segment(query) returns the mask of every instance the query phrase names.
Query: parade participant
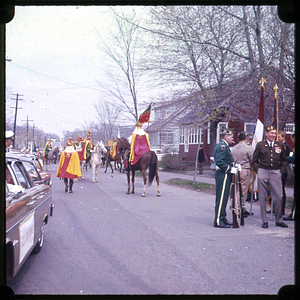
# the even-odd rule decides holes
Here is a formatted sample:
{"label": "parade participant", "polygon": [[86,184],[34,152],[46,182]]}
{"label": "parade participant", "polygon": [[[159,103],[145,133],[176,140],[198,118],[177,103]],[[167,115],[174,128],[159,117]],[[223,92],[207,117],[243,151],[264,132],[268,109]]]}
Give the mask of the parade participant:
{"label": "parade participant", "polygon": [[74,145],[75,149],[77,152],[79,156],[80,161],[83,161],[84,159],[84,145],[85,145],[84,141],[81,136],[80,133],[77,138],[77,140]]}
{"label": "parade participant", "polygon": [[71,143],[74,147],[75,150],[74,142],[74,138],[73,137],[69,137],[69,138],[68,142],[72,142]]}
{"label": "parade participant", "polygon": [[205,159],[204,156],[203,146],[201,145],[199,146],[198,159],[198,164],[199,174],[203,174],[203,167]]}
{"label": "parade participant", "polygon": [[44,159],[47,160],[48,158],[48,154],[51,149],[52,151],[52,146],[51,144],[52,140],[50,139],[48,139],[46,143],[44,148],[43,155]]}
{"label": "parade participant", "polygon": [[[57,172],[56,176],[64,179],[65,188],[65,192],[68,192],[68,188],[69,189],[69,193],[73,193],[72,186],[73,188],[74,179],[82,176],[81,174],[79,157],[77,152],[75,151],[74,147],[70,141],[68,141],[65,149],[61,154]],[[69,185],[68,182],[68,178],[69,180]]]}
{"label": "parade participant", "polygon": [[234,160],[234,162],[241,165],[240,178],[242,190],[242,206],[244,218],[251,214],[246,210],[245,204],[251,179],[251,166],[253,154],[254,151],[252,147],[253,146],[247,145],[247,137],[246,132],[243,131],[238,134],[239,143],[235,146],[233,148],[231,152],[232,152],[232,156]]}
{"label": "parade participant", "polygon": [[232,224],[227,221],[226,216],[226,208],[229,194],[232,175],[237,172],[237,168],[233,167],[234,162],[229,146],[233,140],[233,133],[234,129],[230,130],[231,129],[222,128],[222,137],[221,141],[217,144],[214,150],[214,159],[216,166],[215,176],[216,186],[216,193],[215,212],[214,227],[226,228],[230,228]]}
{"label": "parade participant", "polygon": [[131,144],[131,148],[130,152],[129,161],[131,165],[136,164],[144,153],[151,150],[148,134],[144,131],[142,127],[143,123],[138,122],[136,125],[135,129],[132,134]]}
{"label": "parade participant", "polygon": [[[288,163],[291,163],[293,167],[294,172],[295,170],[295,133],[293,133],[292,136],[292,140],[294,147],[292,152],[290,152],[289,156],[287,158]],[[289,217],[283,217],[283,219],[288,221],[293,220],[294,220],[295,208],[295,197],[294,195],[293,203],[292,207],[291,212],[288,216]]]}
{"label": "parade participant", "polygon": [[265,131],[266,139],[257,143],[253,156],[252,165],[254,170],[257,174],[258,178],[258,193],[260,204],[260,208],[262,220],[262,228],[268,228],[268,221],[266,211],[266,200],[268,196],[268,187],[269,185],[272,199],[274,201],[275,215],[275,222],[276,226],[285,227],[285,228],[289,226],[282,221],[282,187],[281,176],[285,171],[287,164],[287,159],[284,146],[281,142],[275,141],[276,135],[276,130],[274,126],[268,126]]}
{"label": "parade participant", "polygon": [[5,136],[5,147],[7,152],[9,151],[9,147],[10,147],[13,141],[14,135],[15,134],[11,131],[6,131]]}
{"label": "parade participant", "polygon": [[[282,183],[282,194],[283,194],[282,198],[283,202],[282,207],[282,215],[285,215],[286,196],[285,188],[286,182],[286,180],[288,176],[287,168],[285,172],[286,173],[283,173],[281,177]],[[282,131],[279,131],[278,134],[278,141],[282,143],[284,145],[286,156],[288,157],[291,151],[289,146],[286,141],[286,132]]]}
{"label": "parade participant", "polygon": [[84,151],[83,156],[86,161],[87,164],[91,158],[91,150],[92,146],[91,145],[91,139],[92,135],[90,130],[88,130],[88,131],[85,142],[84,143]]}
{"label": "parade participant", "polygon": [[117,142],[115,139],[113,142],[113,148],[110,152],[110,154],[112,158],[113,159],[114,159],[116,154],[117,154],[118,151]]}

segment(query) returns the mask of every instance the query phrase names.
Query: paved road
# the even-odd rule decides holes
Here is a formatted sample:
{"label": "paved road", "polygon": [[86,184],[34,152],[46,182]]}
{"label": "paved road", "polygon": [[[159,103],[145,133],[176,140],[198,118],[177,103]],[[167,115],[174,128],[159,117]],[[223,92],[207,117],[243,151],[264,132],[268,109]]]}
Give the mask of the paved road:
{"label": "paved road", "polygon": [[[213,227],[214,205],[214,196],[171,186],[161,183],[162,197],[156,197],[156,183],[147,189],[147,197],[142,199],[142,180],[137,178],[136,195],[125,195],[127,185],[125,175],[117,173],[104,173],[102,168],[99,173],[100,182],[96,184],[91,183],[91,171],[85,174],[85,179],[77,182],[74,186],[74,194],[64,193],[63,182],[53,176],[53,197],[55,205],[54,215],[45,229],[45,245],[38,255],[31,255],[15,278],[7,283],[17,294],[245,294],[277,294],[281,286],[294,283],[294,222],[286,229],[276,227],[270,220],[268,229],[262,229],[258,205],[253,206],[254,215],[246,220],[246,225],[238,229],[221,229]],[[160,172],[161,181],[178,175]],[[228,210],[229,220],[231,215]]]}

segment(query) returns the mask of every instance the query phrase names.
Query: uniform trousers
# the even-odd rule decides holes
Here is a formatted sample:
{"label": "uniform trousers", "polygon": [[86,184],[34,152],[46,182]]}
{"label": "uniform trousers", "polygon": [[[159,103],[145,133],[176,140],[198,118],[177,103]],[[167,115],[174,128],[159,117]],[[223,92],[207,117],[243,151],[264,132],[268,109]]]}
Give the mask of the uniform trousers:
{"label": "uniform trousers", "polygon": [[216,191],[215,216],[214,225],[214,226],[218,226],[226,224],[227,219],[226,218],[226,208],[229,194],[232,175],[224,172],[220,170],[215,170]]}
{"label": "uniform trousers", "polygon": [[242,205],[243,211],[246,211],[245,202],[246,201],[249,188],[251,179],[251,170],[249,169],[242,169],[240,172],[240,178],[242,190]]}
{"label": "uniform trousers", "polygon": [[266,200],[268,196],[268,184],[270,187],[270,191],[271,197],[274,202],[275,216],[275,222],[282,222],[282,187],[281,174],[280,170],[270,170],[259,168],[257,173],[258,179],[258,193],[260,204],[260,208],[262,220],[263,224],[268,222],[266,207]]}

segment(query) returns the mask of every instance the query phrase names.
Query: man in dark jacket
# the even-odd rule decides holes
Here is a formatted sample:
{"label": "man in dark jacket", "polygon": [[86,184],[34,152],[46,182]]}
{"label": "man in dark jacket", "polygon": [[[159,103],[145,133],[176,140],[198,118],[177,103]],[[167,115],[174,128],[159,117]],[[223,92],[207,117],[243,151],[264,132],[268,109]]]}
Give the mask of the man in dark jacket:
{"label": "man in dark jacket", "polygon": [[198,166],[199,174],[203,174],[203,168],[205,160],[204,155],[203,146],[201,145],[199,146],[198,159]]}
{"label": "man in dark jacket", "polygon": [[284,145],[280,141],[275,141],[276,135],[276,129],[272,126],[268,126],[265,131],[266,139],[257,143],[253,156],[252,165],[254,170],[257,174],[258,178],[258,191],[262,221],[262,228],[268,228],[268,221],[266,211],[266,204],[265,199],[267,199],[268,189],[269,185],[272,199],[274,202],[276,226],[285,227],[289,226],[282,221],[282,188],[281,175],[286,171],[287,161]]}

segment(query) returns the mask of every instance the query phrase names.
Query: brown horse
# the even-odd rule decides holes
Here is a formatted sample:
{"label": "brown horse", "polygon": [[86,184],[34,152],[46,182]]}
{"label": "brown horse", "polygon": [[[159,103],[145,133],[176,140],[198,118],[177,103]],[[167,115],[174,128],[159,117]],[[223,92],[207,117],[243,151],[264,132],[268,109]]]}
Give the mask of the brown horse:
{"label": "brown horse", "polygon": [[[131,193],[135,193],[135,188],[134,184],[135,172],[137,170],[141,170],[143,176],[144,182],[144,187],[142,195],[144,198],[146,195],[147,176],[146,171],[149,167],[148,180],[148,184],[150,187],[155,175],[157,184],[157,196],[161,196],[159,184],[158,167],[157,165],[158,161],[156,153],[153,151],[146,151],[142,156],[138,162],[132,165],[128,161],[128,171],[127,175],[128,187],[127,194],[130,194],[130,170],[132,173],[132,188]],[[118,149],[121,154],[125,154],[125,152],[130,151],[131,146],[127,139],[123,138],[117,138],[117,145]]]}
{"label": "brown horse", "polygon": [[105,163],[106,161],[106,168],[104,172],[106,173],[107,171],[108,165],[110,165],[112,173],[113,173],[113,168],[111,164],[112,161],[116,162],[115,163],[115,170],[117,170],[116,164],[119,168],[120,166],[120,174],[122,171],[122,154],[118,153],[117,152],[114,158],[109,154],[109,150],[105,155],[104,158]]}

